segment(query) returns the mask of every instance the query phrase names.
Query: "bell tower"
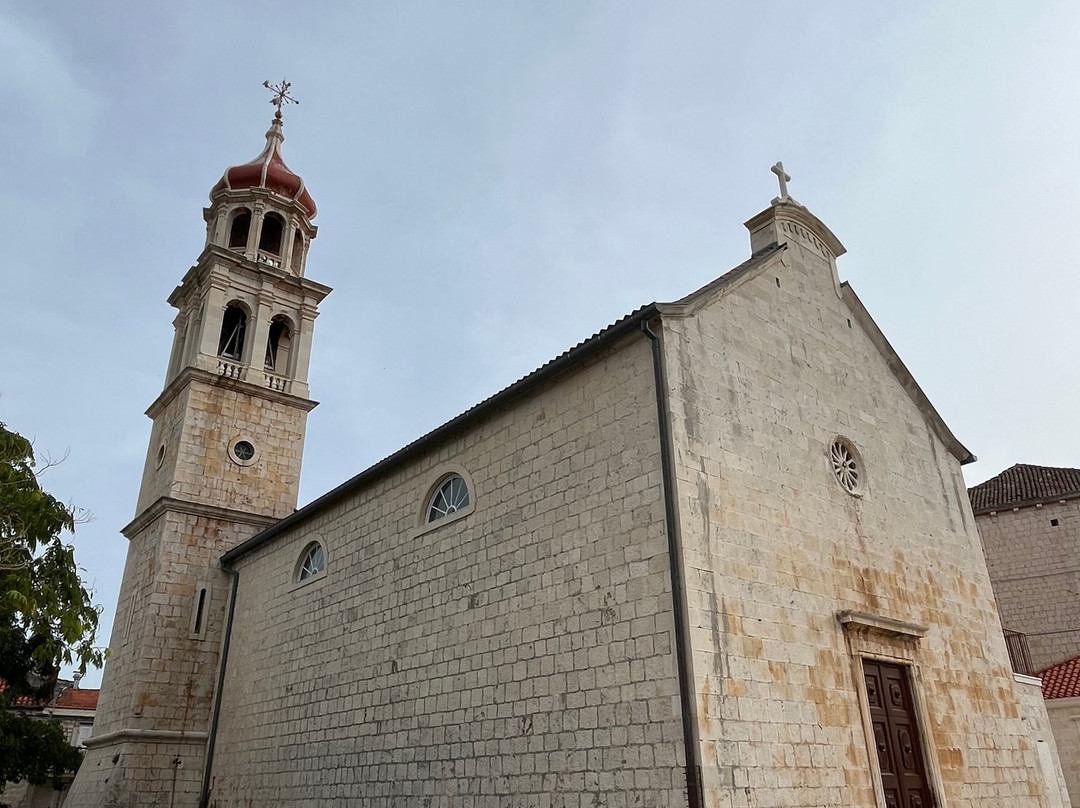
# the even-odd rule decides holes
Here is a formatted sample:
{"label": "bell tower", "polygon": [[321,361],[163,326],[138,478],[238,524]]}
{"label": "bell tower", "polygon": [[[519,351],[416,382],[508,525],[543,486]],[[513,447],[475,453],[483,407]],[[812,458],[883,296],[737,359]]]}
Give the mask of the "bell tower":
{"label": "bell tower", "polygon": [[227,169],[210,193],[204,250],[167,300],[176,310],[175,333],[163,391],[146,411],[153,424],[134,520],[122,531],[130,541],[93,734],[67,802],[79,806],[198,806],[231,582],[218,564],[221,555],[296,508],[307,413],[317,405],[309,396],[307,377],[316,309],[331,289],[305,277],[308,249],[316,234],[316,206],[302,179],[282,160],[282,105],[290,100],[285,82],[274,89],[276,110],[262,152],[250,162]]}

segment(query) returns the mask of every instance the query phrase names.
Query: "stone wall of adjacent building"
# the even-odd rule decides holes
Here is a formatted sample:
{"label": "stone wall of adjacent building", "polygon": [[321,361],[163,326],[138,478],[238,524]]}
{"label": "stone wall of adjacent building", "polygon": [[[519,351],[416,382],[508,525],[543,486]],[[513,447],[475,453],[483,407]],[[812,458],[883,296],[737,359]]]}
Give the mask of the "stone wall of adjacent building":
{"label": "stone wall of adjacent building", "polygon": [[1077,610],[1077,595],[1080,591],[1080,500],[1075,499],[1064,502],[982,514],[976,517],[1003,626],[1026,635],[1033,668],[1037,671],[1063,660],[1080,655],[1080,617]]}
{"label": "stone wall of adjacent building", "polygon": [[[1053,702],[1044,700],[1042,693],[1042,680],[1036,677],[1014,674],[1021,713],[1029,734],[1036,747],[1039,770],[1047,791],[1049,808],[1069,808],[1072,803],[1064,770],[1064,759],[1056,738],[1058,730],[1054,725],[1051,709]],[[1066,738],[1066,742],[1070,744],[1069,753],[1074,756],[1077,752],[1075,728],[1073,738]]]}
{"label": "stone wall of adjacent building", "polygon": [[[239,585],[214,768],[211,805],[428,806],[678,806],[686,800],[655,400],[649,342],[637,335],[369,483],[238,561]],[[424,527],[424,506],[439,480],[456,471],[470,481],[473,510]],[[325,575],[297,584],[297,563],[312,541],[322,542],[328,559]]]}
{"label": "stone wall of adjacent building", "polygon": [[1044,703],[1052,730],[1069,796],[1074,805],[1080,805],[1080,698],[1047,699]]}
{"label": "stone wall of adjacent building", "polygon": [[[819,243],[792,234],[784,252],[690,307],[682,318],[665,317],[664,344],[678,462],[679,529],[686,559],[693,672],[707,805],[713,808],[764,806],[876,806],[877,761],[864,729],[862,657],[880,657],[907,665],[923,731],[931,786],[951,808],[1048,808],[1053,804],[1042,783],[1036,749],[1025,728],[960,467],[898,380],[846,301]],[[852,610],[928,628],[925,637],[846,634],[837,617],[842,610]],[[838,435],[847,438],[861,454],[863,495],[854,497],[840,487],[830,466],[829,446]]]}

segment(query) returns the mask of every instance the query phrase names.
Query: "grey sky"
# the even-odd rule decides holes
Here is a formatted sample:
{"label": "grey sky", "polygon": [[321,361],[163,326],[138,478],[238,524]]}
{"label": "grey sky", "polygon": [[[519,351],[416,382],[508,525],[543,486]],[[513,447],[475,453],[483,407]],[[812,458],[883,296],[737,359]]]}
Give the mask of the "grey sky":
{"label": "grey sky", "polygon": [[151,422],[141,413],[160,391],[173,329],[166,298],[203,247],[206,195],[226,167],[256,156],[273,111],[261,82],[288,77],[301,104],[285,114],[285,159],[306,181],[320,209],[307,275],[335,287],[318,320],[310,379],[319,406],[310,417],[301,499],[304,503],[507,384],[642,303],[681,297],[749,256],[744,222],[778,192],[769,167],[780,158],[793,176],[790,192],[829,225],[850,251],[838,264],[954,432],[978,457],[967,482],[976,483],[1016,462],[1080,466],[1080,428],[1077,424],[1080,277],[1070,243],[1077,217],[1080,6],[1071,2],[804,3],[491,2],[482,3],[95,3],[92,15],[76,4],[0,2],[0,147],[6,155],[0,197],[4,249],[0,285],[6,328],[0,347],[0,419],[67,461],[47,473],[46,486],[96,515],[76,532],[77,554],[104,607],[102,643],[107,643],[127,544],[118,532],[132,517]]}

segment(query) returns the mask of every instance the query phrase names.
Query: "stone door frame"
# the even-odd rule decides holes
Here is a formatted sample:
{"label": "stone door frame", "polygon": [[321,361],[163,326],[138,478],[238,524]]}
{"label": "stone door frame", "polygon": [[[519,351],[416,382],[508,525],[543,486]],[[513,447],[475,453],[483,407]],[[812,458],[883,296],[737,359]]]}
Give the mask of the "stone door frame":
{"label": "stone door frame", "polygon": [[935,745],[929,732],[930,716],[923,695],[925,691],[920,663],[918,642],[929,631],[927,627],[890,618],[844,610],[836,616],[843,627],[848,650],[850,669],[860,707],[867,769],[871,776],[877,808],[888,808],[886,801],[877,754],[869,702],[864,679],[863,659],[901,666],[906,669],[919,742],[922,751],[926,777],[933,808],[948,808]]}

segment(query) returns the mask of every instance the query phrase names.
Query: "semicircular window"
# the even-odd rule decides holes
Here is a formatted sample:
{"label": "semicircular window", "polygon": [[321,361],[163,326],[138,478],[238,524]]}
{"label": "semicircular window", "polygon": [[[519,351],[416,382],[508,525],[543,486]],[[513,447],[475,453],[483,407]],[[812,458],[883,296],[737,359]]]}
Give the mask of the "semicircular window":
{"label": "semicircular window", "polygon": [[303,581],[313,577],[325,571],[325,555],[320,543],[313,543],[306,551],[299,567],[298,576],[298,581]]}
{"label": "semicircular window", "polygon": [[462,510],[468,506],[470,501],[468,488],[463,478],[457,474],[449,477],[440,485],[433,495],[427,510],[427,522],[432,522]]}

